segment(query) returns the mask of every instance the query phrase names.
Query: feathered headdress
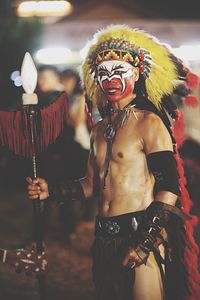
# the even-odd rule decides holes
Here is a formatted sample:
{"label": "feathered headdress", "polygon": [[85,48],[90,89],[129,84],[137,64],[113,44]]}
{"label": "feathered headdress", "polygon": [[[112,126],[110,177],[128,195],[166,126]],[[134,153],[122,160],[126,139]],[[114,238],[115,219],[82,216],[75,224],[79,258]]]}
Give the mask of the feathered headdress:
{"label": "feathered headdress", "polygon": [[189,94],[193,91],[199,83],[199,78],[183,65],[182,61],[172,54],[171,49],[166,44],[162,44],[153,36],[139,29],[133,29],[126,25],[110,25],[105,29],[98,31],[86,45],[83,52],[87,53],[82,65],[81,71],[82,81],[85,93],[87,106],[86,109],[88,116],[88,121],[90,128],[94,124],[92,117],[92,104],[94,103],[100,110],[107,105],[107,100],[96,80],[96,69],[98,64],[106,60],[119,60],[127,62],[134,66],[139,68],[141,82],[143,82],[146,96],[153,104],[160,111],[166,110],[173,119],[176,119],[174,126],[177,129],[175,133],[179,147],[183,141],[183,117],[181,113],[177,111],[177,107],[171,100],[171,96],[175,94],[181,97],[184,105],[188,105],[194,107],[198,105],[198,101],[196,97]]}
{"label": "feathered headdress", "polygon": [[120,60],[128,62],[134,66],[139,68],[140,74],[144,79],[148,98],[152,101],[155,106],[159,107],[161,100],[164,95],[170,95],[176,86],[178,77],[177,69],[169,54],[169,51],[166,46],[162,45],[156,38],[138,29],[132,29],[125,25],[115,25],[111,26],[108,26],[107,29],[97,32],[92,39],[85,47],[88,48],[87,55],[82,66],[82,71],[83,83],[87,97],[96,103],[99,108],[105,105],[105,97],[95,79],[96,66],[102,61],[114,59]]}

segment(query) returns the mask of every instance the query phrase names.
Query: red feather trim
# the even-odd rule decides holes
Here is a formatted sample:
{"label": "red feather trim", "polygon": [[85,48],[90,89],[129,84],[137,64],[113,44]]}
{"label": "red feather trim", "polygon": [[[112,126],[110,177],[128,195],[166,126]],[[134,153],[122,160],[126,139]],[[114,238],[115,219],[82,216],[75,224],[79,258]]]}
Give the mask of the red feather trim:
{"label": "red feather trim", "polygon": [[196,108],[199,104],[197,97],[190,95],[189,95],[185,97],[184,102],[183,100],[184,105],[194,107],[192,108]]}
{"label": "red feather trim", "polygon": [[[194,216],[190,216],[192,218],[185,222],[185,228],[186,234],[185,239],[186,245],[184,251],[184,262],[186,266],[188,274],[188,286],[190,294],[191,295],[182,300],[198,300],[200,295],[200,275],[198,271],[198,262],[199,248],[194,238],[194,228],[198,221],[198,218]],[[186,188],[186,183],[187,185],[186,179],[184,173],[183,162],[178,152],[178,149],[182,144],[184,140],[184,117],[183,113],[177,110],[177,120],[175,120],[172,130],[173,135],[177,143],[175,151],[175,156],[177,164],[177,168],[179,175],[179,183],[181,191],[181,201],[183,209],[189,216],[193,203]]]}
{"label": "red feather trim", "polygon": [[[185,300],[198,300],[200,295],[200,275],[198,271],[198,264],[199,248],[194,238],[194,228],[198,221],[198,217],[192,216],[191,219],[185,222],[185,226],[186,236],[185,235],[186,246],[184,250],[184,262],[186,266],[188,274],[188,286],[190,294]],[[186,179],[184,173],[183,162],[179,155],[178,150],[176,150],[176,155],[177,167],[179,175],[179,182],[181,190],[181,200],[184,211],[189,215],[192,205],[192,201],[186,188]]]}
{"label": "red feather trim", "polygon": [[197,88],[197,87],[199,83],[199,77],[195,74],[191,72],[189,72],[186,77],[186,81],[187,85],[190,89],[194,89]]}
{"label": "red feather trim", "polygon": [[177,117],[174,121],[172,130],[173,134],[174,137],[178,146],[178,149],[183,143],[185,138],[184,135],[185,129],[184,118],[184,114],[180,111],[178,109],[176,113]]}
{"label": "red feather trim", "polygon": [[[28,114],[22,110],[23,111],[10,112],[0,111],[0,141],[2,145],[7,147],[9,150],[18,155],[26,157],[32,157],[33,151],[30,139],[30,124]],[[53,103],[46,107],[38,111],[36,106],[34,109],[40,113],[41,117],[39,134],[35,138],[35,149],[37,153],[43,151],[50,144],[54,142],[59,135],[63,128],[65,123],[69,118],[69,110],[67,98],[66,94],[62,93]]]}

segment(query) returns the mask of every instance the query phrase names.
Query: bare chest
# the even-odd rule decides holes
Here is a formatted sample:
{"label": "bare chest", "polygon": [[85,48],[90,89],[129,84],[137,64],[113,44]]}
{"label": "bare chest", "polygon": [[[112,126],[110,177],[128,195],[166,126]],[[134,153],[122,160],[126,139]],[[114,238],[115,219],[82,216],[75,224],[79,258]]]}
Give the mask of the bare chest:
{"label": "bare chest", "polygon": [[[137,129],[137,124],[134,120],[130,120],[125,126],[122,126],[117,129],[114,137],[112,143],[111,155],[110,160],[122,166],[126,166],[131,163],[138,159],[138,155],[142,152],[142,142]],[[96,135],[94,142],[94,153],[97,166],[100,170],[103,168],[105,161],[108,149],[109,146],[105,136],[105,132],[107,127],[107,123],[105,121],[100,127]]]}

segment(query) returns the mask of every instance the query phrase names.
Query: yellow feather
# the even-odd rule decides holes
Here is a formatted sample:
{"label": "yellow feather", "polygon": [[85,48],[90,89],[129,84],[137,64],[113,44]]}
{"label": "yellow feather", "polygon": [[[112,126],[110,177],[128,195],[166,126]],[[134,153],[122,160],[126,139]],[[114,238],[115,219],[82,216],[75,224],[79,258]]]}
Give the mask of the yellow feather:
{"label": "yellow feather", "polygon": [[151,70],[149,76],[145,82],[147,92],[149,100],[152,101],[159,109],[159,103],[161,102],[161,98],[165,95],[170,95],[175,87],[178,76],[177,73],[176,68],[169,55],[169,50],[163,45],[154,37],[143,31],[138,29],[132,29],[126,25],[111,25],[104,29],[99,31],[94,35],[92,40],[88,42],[85,49],[87,49],[87,55],[83,63],[82,68],[82,75],[83,85],[88,96],[92,100],[98,105],[105,105],[105,101],[104,96],[100,88],[95,82],[94,76],[91,74],[90,65],[90,58],[92,54],[97,48],[101,44],[107,40],[114,38],[118,38],[128,40],[130,44],[132,44],[145,49],[149,52],[152,58]]}

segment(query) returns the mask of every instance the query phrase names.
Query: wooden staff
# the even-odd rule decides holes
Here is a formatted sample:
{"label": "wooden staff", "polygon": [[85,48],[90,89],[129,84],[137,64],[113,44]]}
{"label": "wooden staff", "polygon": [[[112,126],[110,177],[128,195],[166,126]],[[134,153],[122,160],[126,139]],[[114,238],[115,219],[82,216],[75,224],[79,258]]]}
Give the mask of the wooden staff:
{"label": "wooden staff", "polygon": [[[36,150],[36,137],[37,133],[36,126],[36,120],[35,116],[36,116],[35,106],[38,102],[37,96],[34,92],[37,82],[37,71],[33,61],[29,53],[26,53],[22,64],[21,73],[22,81],[22,85],[26,93],[24,93],[22,98],[23,102],[23,110],[26,117],[25,119],[28,121],[29,135],[29,139],[31,144],[32,152],[32,161],[33,179],[37,178]],[[34,238],[36,246],[36,250],[39,255],[44,252],[43,233],[42,210],[43,204],[39,197],[33,203],[33,214]],[[44,274],[36,274],[38,280],[39,288],[40,300],[46,300],[45,278]]]}

